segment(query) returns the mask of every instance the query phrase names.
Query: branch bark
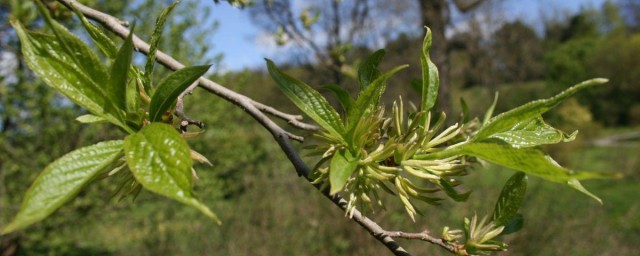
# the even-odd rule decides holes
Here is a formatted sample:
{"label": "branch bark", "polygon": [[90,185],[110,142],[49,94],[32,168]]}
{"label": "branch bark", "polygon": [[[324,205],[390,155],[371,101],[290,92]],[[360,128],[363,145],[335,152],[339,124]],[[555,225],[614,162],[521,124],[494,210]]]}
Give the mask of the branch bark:
{"label": "branch bark", "polygon": [[[235,92],[201,76],[198,82],[200,87],[228,101],[244,110],[259,123],[270,132],[299,175],[310,181],[309,176],[312,170],[304,162],[291,143],[292,139],[302,139],[290,133],[271,120],[267,114],[286,120],[294,127],[307,130],[318,130],[318,126],[306,124],[300,121],[302,117],[281,112],[272,107],[257,102],[244,95]],[[385,246],[395,255],[411,255],[402,248],[393,238],[396,233],[385,230],[372,220],[364,216],[357,209],[353,215],[352,220],[364,228],[376,239]],[[81,4],[74,0],[56,0],[67,7],[73,6],[89,18],[99,23],[122,38],[126,38],[130,31],[124,26],[122,21],[112,16]],[[158,63],[172,70],[176,70],[186,67],[174,58],[158,50],[156,59]],[[328,190],[322,190],[319,185],[314,185],[320,192],[342,210],[346,212],[347,201],[338,195],[330,195]],[[142,40],[134,34],[133,38],[134,48],[141,53],[148,54],[149,44]],[[446,244],[431,242],[439,240],[425,234],[426,240],[438,245],[450,251]]]}

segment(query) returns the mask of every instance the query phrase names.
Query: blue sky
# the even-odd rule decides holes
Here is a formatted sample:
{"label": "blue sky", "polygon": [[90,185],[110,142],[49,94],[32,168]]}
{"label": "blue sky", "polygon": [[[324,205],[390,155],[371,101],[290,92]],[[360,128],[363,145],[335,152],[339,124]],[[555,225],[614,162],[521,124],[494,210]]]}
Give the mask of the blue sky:
{"label": "blue sky", "polygon": [[[223,68],[229,70],[240,70],[244,68],[251,68],[263,66],[265,57],[274,58],[277,53],[272,50],[258,44],[257,40],[262,32],[250,19],[248,11],[232,7],[224,3],[213,6],[212,14],[211,18],[219,21],[220,25],[218,30],[213,37],[214,52],[224,52]],[[578,11],[582,8],[591,7],[600,7],[605,0],[506,0],[501,7],[506,20],[511,20],[520,19],[535,27],[542,16],[551,17],[568,13],[574,13]],[[212,1],[202,1],[203,4],[213,5]]]}

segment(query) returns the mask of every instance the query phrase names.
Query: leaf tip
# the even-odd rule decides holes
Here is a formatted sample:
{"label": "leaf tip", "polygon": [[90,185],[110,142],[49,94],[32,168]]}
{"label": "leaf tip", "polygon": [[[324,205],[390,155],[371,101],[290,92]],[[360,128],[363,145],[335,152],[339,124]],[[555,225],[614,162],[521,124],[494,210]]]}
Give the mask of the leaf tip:
{"label": "leaf tip", "polygon": [[594,78],[593,80],[595,83],[602,84],[609,82],[609,79],[607,78]]}
{"label": "leaf tip", "polygon": [[569,181],[567,183],[569,186],[587,195],[595,200],[601,205],[603,205],[603,201],[598,197],[594,194],[590,192],[585,188],[582,185],[579,181],[578,179],[572,178],[573,179],[569,179]]}

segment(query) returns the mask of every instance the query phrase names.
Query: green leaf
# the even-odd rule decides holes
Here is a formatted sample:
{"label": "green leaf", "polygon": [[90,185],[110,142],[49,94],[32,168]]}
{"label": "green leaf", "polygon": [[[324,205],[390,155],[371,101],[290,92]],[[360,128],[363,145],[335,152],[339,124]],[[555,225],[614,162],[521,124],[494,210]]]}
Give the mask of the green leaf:
{"label": "green leaf", "polygon": [[553,144],[561,142],[566,142],[574,140],[577,134],[577,131],[570,135],[568,135],[561,131],[556,129],[545,123],[541,116],[536,117],[538,118],[528,119],[516,124],[515,126],[508,131],[496,133],[488,137],[487,139],[498,139],[509,144],[515,148],[531,147],[546,144]]}
{"label": "green leaf", "polygon": [[36,222],[43,220],[64,204],[77,195],[84,187],[115,161],[120,158],[122,154],[123,142],[119,140],[113,141],[102,142],[75,150],[61,157],[48,165],[36,179],[26,193],[19,211],[12,221],[2,229],[2,234],[9,233],[26,227]]}
{"label": "green leaf", "polygon": [[132,58],[133,46],[132,37],[135,24],[134,24],[123,44],[118,51],[115,59],[110,68],[110,72],[109,81],[107,85],[107,93],[111,100],[120,111],[126,112],[126,92],[128,85],[128,73]]}
{"label": "green leaf", "polygon": [[460,147],[461,153],[477,157],[487,161],[529,174],[543,178],[550,181],[569,184],[569,185],[601,202],[601,200],[590,193],[580,186],[578,180],[614,178],[617,174],[610,174],[591,172],[584,172],[576,173],[561,166],[548,156],[541,150],[535,147],[531,148],[515,148],[507,144],[485,143],[471,143]]}
{"label": "green leaf", "polygon": [[271,76],[282,91],[297,107],[330,133],[339,138],[343,138],[343,134],[344,128],[339,115],[331,106],[322,95],[303,82],[287,75],[278,69],[276,65],[271,60],[266,59],[268,69]]}
{"label": "green leaf", "polygon": [[379,106],[380,100],[386,88],[386,82],[392,75],[401,70],[408,67],[408,65],[401,65],[381,75],[372,82],[371,81],[370,85],[361,92],[356,100],[355,105],[352,111],[348,113],[348,118],[349,122],[348,127],[348,131],[352,133],[357,124],[362,117],[368,112],[375,110]]}
{"label": "green leaf", "polygon": [[145,66],[145,70],[143,78],[147,86],[150,85],[151,80],[151,76],[153,71],[156,58],[157,47],[160,41],[166,20],[171,11],[180,3],[177,1],[172,4],[168,7],[164,9],[156,20],[156,24],[149,43],[150,47],[147,57],[147,60]]}
{"label": "green leaf", "polygon": [[44,16],[44,20],[53,33],[59,43],[59,49],[71,58],[62,60],[73,63],[83,73],[93,78],[98,82],[106,81],[108,77],[106,67],[103,65],[98,57],[89,46],[59,23],[50,17],[49,12],[41,2],[36,2],[40,13]]}
{"label": "green leaf", "polygon": [[87,115],[83,115],[76,118],[76,122],[77,121],[81,123],[91,124],[96,123],[104,123],[108,122],[105,118],[98,116],[97,116],[90,114],[85,114]]}
{"label": "green leaf", "polygon": [[452,184],[447,181],[446,179],[442,178],[436,181],[436,182],[443,190],[447,195],[448,196],[455,200],[455,201],[462,202],[467,200],[471,193],[471,191],[468,191],[462,194],[455,190],[455,189]]}
{"label": "green leaf", "polygon": [[343,108],[345,112],[345,113],[351,110],[354,106],[355,102],[347,90],[340,86],[335,84],[331,84],[323,86],[319,89],[326,90],[333,92],[336,96],[339,102]]}
{"label": "green leaf", "polygon": [[107,36],[95,25],[87,20],[85,16],[78,10],[72,5],[70,5],[71,8],[79,18],[82,24],[92,39],[92,40],[108,58],[113,59],[115,58],[118,50],[114,42]]}
{"label": "green leaf", "polygon": [[105,106],[112,104],[108,99],[103,89],[100,85],[106,81],[108,76],[105,68],[93,51],[83,42],[54,21],[50,21],[57,27],[57,33],[63,35],[58,37],[40,33],[26,31],[20,23],[12,20],[11,23],[20,39],[23,55],[28,66],[47,84],[60,92],[76,104],[85,108],[94,115],[103,117],[112,123],[121,127],[127,131],[131,131],[124,123],[121,117],[115,113],[105,111]]}
{"label": "green leaf", "polygon": [[129,73],[131,78],[127,84],[125,93],[126,103],[127,120],[130,120],[131,115],[136,113],[140,110],[140,106],[142,102],[141,96],[138,90],[138,83],[137,83],[140,79],[141,75],[140,70],[134,66],[130,66]]}
{"label": "green leaf", "polygon": [[137,133],[129,135],[125,138],[124,147],[125,155],[129,168],[138,182],[146,189],[193,207],[199,210],[206,215],[219,223],[218,219],[214,213],[196,197],[192,190],[192,175],[191,170],[193,162],[192,161],[189,148],[186,142],[174,128],[168,125],[160,123],[153,123],[144,127]]}
{"label": "green leaf", "polygon": [[518,213],[505,225],[505,226],[501,234],[501,235],[505,235],[517,232],[518,231],[523,227],[524,222],[524,218],[522,214]]}
{"label": "green leaf", "polygon": [[334,154],[331,160],[330,165],[329,173],[330,187],[330,193],[331,195],[335,194],[343,189],[352,173],[357,169],[358,165],[358,159],[352,155],[350,151],[345,149],[342,149]]}
{"label": "green leaf", "polygon": [[524,199],[527,187],[527,178],[525,173],[521,172],[517,172],[506,182],[496,203],[492,218],[496,226],[507,226],[516,215]]}
{"label": "green leaf", "polygon": [[149,114],[150,120],[153,122],[161,120],[161,116],[170,108],[180,94],[198,79],[207,72],[211,65],[204,65],[202,66],[197,66],[185,67],[170,74],[160,81],[157,89],[153,95],[151,100]]}
{"label": "green leaf", "polygon": [[432,109],[435,105],[438,95],[439,83],[439,79],[438,70],[434,63],[430,60],[430,56],[429,52],[431,47],[432,41],[432,33],[429,27],[425,27],[427,31],[425,37],[423,41],[422,53],[420,57],[422,70],[421,111],[428,111]]}
{"label": "green leaf", "polygon": [[466,102],[463,97],[460,97],[459,101],[460,101],[462,112],[462,123],[465,124],[469,121],[469,108]]}
{"label": "green leaf", "polygon": [[476,141],[484,139],[494,134],[507,131],[519,123],[539,116],[559,104],[579,91],[589,87],[605,83],[609,80],[602,78],[595,78],[578,84],[562,92],[551,98],[533,101],[491,118],[486,124],[481,127],[475,137]]}
{"label": "green leaf", "polygon": [[485,124],[489,122],[490,121],[496,106],[499,97],[499,93],[497,91],[494,96],[494,99],[492,103],[486,112],[482,123]]}
{"label": "green leaf", "polygon": [[368,87],[370,83],[380,76],[381,72],[377,69],[379,65],[383,59],[385,54],[385,49],[381,49],[368,56],[360,65],[358,71],[358,78],[360,87],[360,91],[362,91],[367,87]]}

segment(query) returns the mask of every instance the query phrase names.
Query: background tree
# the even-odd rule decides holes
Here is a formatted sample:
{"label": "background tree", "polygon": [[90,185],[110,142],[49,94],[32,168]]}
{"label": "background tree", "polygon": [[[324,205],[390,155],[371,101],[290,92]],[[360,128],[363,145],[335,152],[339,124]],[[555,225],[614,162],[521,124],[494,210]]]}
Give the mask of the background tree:
{"label": "background tree", "polygon": [[542,58],[540,58],[544,52],[542,41],[538,37],[532,28],[520,21],[506,23],[494,33],[492,49],[493,49],[493,65],[495,69],[492,74],[499,77],[498,81],[502,83],[531,81],[543,78],[544,67]]}
{"label": "background tree", "polygon": [[253,21],[261,26],[266,30],[275,34],[277,45],[292,43],[303,50],[310,51],[312,56],[324,66],[329,68],[335,83],[340,83],[344,72],[345,54],[356,44],[367,43],[370,39],[373,24],[370,19],[371,11],[370,2],[363,0],[349,1],[342,3],[335,1],[325,1],[307,2],[303,8],[295,9],[290,0],[262,0],[250,8],[250,15]]}

